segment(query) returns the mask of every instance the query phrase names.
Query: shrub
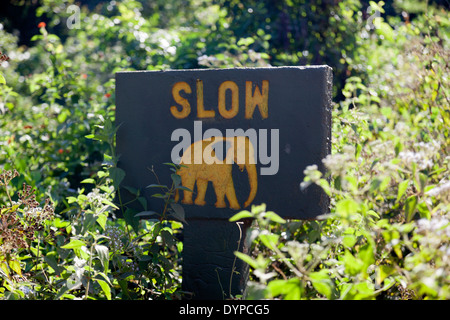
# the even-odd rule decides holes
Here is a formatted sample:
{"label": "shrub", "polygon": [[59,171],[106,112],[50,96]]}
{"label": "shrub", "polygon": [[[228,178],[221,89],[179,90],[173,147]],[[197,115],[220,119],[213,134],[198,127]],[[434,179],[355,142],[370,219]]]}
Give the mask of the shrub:
{"label": "shrub", "polygon": [[[253,270],[248,298],[323,299],[449,299],[449,237],[450,233],[449,130],[450,112],[448,96],[448,34],[443,33],[439,27],[440,23],[448,23],[448,15],[432,11],[413,22],[406,24],[393,21],[395,29],[387,25],[374,34],[367,53],[370,73],[369,81],[365,84],[357,77],[348,78],[343,93],[347,99],[335,106],[333,117],[333,153],[323,160],[328,172],[324,177],[313,164],[304,170],[306,177],[302,184],[303,189],[317,183],[331,196],[331,213],[313,221],[288,221],[282,224],[274,213],[266,211],[264,207],[253,207],[251,212],[241,213],[241,217],[253,217],[258,225],[250,231],[255,247],[254,256],[237,255],[250,264]],[[379,37],[387,32],[391,33],[391,37]]]}

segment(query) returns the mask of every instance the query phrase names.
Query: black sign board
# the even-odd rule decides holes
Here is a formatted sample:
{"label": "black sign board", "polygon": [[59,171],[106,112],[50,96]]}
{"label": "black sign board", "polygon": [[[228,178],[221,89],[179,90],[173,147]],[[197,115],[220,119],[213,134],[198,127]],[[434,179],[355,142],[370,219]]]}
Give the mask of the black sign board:
{"label": "black sign board", "polygon": [[141,189],[148,202],[148,210],[161,211],[162,201],[150,196],[156,191],[145,187],[158,182],[149,167],[157,173],[161,184],[171,184],[169,170],[163,163],[171,162],[184,164],[179,173],[183,185],[195,192],[184,191],[179,193],[177,200],[184,207],[186,218],[227,219],[243,209],[249,210],[252,204],[266,203],[268,209],[285,218],[310,219],[328,211],[328,198],[320,188],[313,186],[303,191],[299,187],[304,177],[303,170],[309,165],[315,164],[323,171],[322,160],[331,151],[331,69],[327,66],[307,67],[292,67],[186,70],[120,72],[116,74],[116,123],[120,126],[117,136],[117,152],[120,156],[119,165],[127,173],[122,185]]}

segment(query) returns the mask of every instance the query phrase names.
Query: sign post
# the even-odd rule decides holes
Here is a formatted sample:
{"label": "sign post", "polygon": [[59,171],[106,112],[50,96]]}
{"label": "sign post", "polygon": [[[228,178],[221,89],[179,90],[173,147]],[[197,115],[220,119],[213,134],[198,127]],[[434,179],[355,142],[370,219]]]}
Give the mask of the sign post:
{"label": "sign post", "polygon": [[[331,95],[332,73],[328,66],[252,68],[120,72],[116,74],[116,123],[120,126],[117,136],[117,152],[120,156],[119,166],[127,173],[122,185],[139,188],[148,201],[149,210],[157,211],[161,205],[146,186],[156,182],[150,168],[159,173],[161,182],[169,184],[170,176],[162,177],[166,169],[163,164],[169,162],[180,164],[181,168],[177,172],[185,189],[174,197],[185,210],[183,261],[183,286],[186,291],[192,291],[196,299],[223,299],[243,293],[249,267],[234,256],[233,251],[246,252],[245,237],[249,222],[239,224],[228,222],[229,217],[244,209],[250,210],[251,205],[265,203],[268,209],[287,219],[311,219],[328,211],[329,198],[318,186],[312,186],[303,192],[300,188],[306,166],[315,164],[324,172],[322,161],[331,150]],[[123,189],[122,198],[128,196]]]}

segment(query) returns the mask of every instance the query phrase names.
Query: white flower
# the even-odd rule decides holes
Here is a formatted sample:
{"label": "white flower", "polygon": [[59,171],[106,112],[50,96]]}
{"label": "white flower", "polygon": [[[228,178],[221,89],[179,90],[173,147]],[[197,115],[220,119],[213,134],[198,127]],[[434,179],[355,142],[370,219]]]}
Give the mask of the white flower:
{"label": "white flower", "polygon": [[433,163],[432,159],[436,156],[440,148],[440,143],[435,141],[430,142],[420,142],[415,144],[414,149],[418,150],[417,152],[409,150],[407,151],[403,151],[399,153],[399,158],[404,161],[405,165],[411,165],[414,163],[416,163],[419,170],[423,170],[432,167]]}
{"label": "white flower", "polygon": [[322,161],[327,168],[334,174],[339,175],[343,174],[351,164],[355,161],[354,152],[354,148],[350,147],[350,148],[345,147],[343,153],[332,154],[323,159]]}
{"label": "white flower", "polygon": [[77,268],[83,268],[85,266],[86,262],[86,260],[78,258],[79,257],[75,257],[74,260],[74,266]]}
{"label": "white flower", "polygon": [[437,197],[439,196],[444,198],[448,198],[450,195],[450,181],[448,181],[443,183],[428,191],[427,194],[433,197]]}
{"label": "white flower", "polygon": [[311,176],[315,174],[318,169],[318,166],[316,165],[309,165],[309,167],[308,165],[304,171],[305,176]]}
{"label": "white flower", "polygon": [[304,180],[306,181],[301,182],[300,187],[302,191],[312,183],[316,182],[321,178],[322,174],[319,170],[318,172],[318,166],[316,165],[311,165],[307,166],[303,173],[304,173],[306,179]]}
{"label": "white flower", "polygon": [[88,202],[94,205],[98,205],[102,203],[104,196],[105,195],[100,194],[100,190],[98,188],[94,188],[92,191],[87,194],[87,196]]}

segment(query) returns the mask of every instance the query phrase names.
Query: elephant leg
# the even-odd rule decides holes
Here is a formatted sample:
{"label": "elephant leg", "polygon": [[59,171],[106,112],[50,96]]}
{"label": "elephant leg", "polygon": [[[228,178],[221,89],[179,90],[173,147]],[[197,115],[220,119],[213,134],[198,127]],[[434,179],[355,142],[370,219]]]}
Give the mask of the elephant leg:
{"label": "elephant leg", "polygon": [[225,186],[224,186],[222,181],[212,181],[216,196],[217,202],[216,200],[215,206],[218,208],[224,208],[226,207],[225,198]]}
{"label": "elephant leg", "polygon": [[229,207],[232,209],[240,209],[240,206],[237,199],[233,181],[231,178],[227,184],[225,194],[229,203]]}
{"label": "elephant leg", "polygon": [[197,197],[195,201],[196,206],[197,205],[201,205],[202,206],[206,204],[205,197],[206,192],[208,184],[208,181],[203,179],[197,179]]}
{"label": "elephant leg", "polygon": [[191,192],[192,191],[183,190],[183,198],[182,203],[185,204],[193,204],[193,200],[192,200],[195,182],[195,179],[189,179],[185,177],[182,176],[181,178],[183,186],[193,191]]}

